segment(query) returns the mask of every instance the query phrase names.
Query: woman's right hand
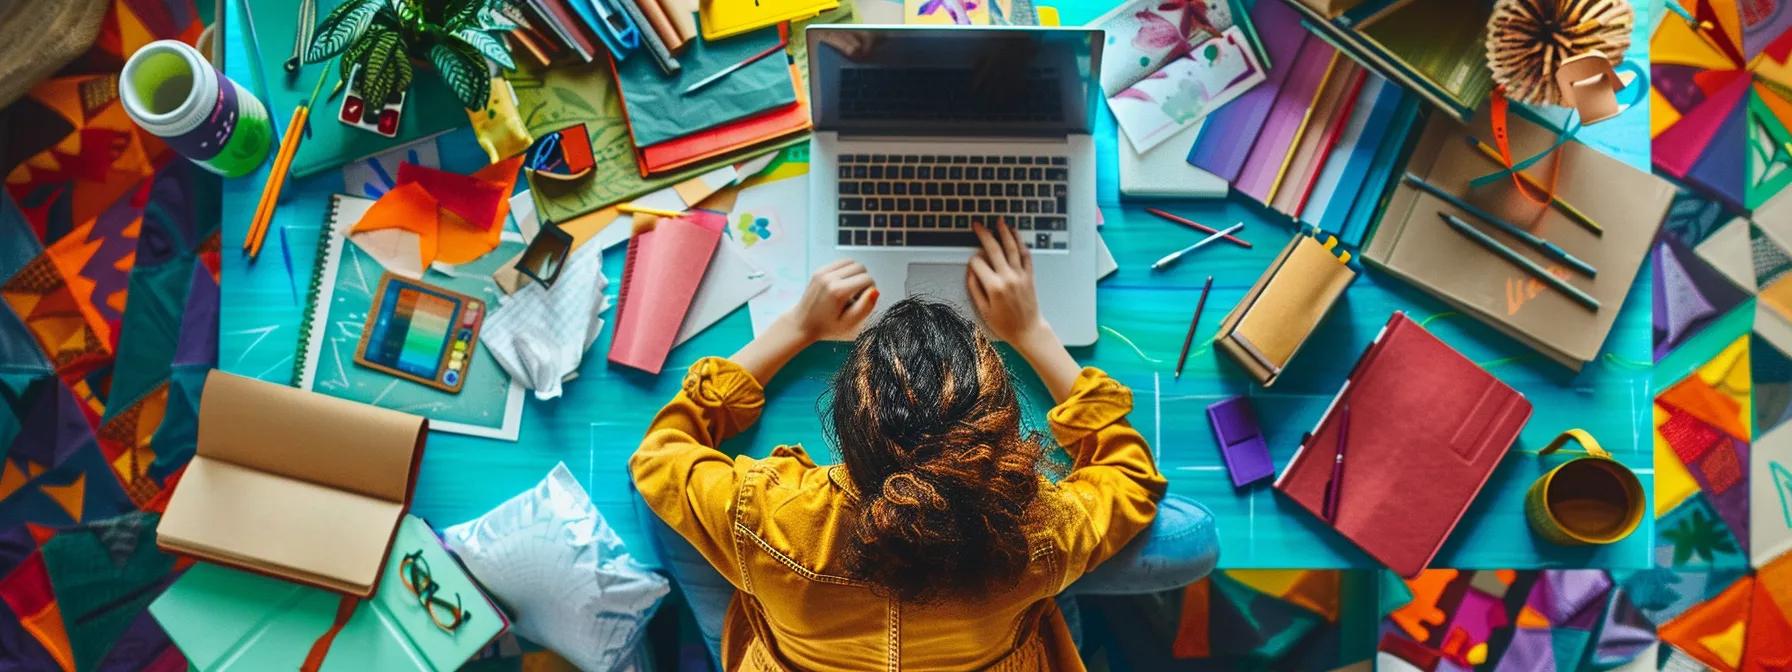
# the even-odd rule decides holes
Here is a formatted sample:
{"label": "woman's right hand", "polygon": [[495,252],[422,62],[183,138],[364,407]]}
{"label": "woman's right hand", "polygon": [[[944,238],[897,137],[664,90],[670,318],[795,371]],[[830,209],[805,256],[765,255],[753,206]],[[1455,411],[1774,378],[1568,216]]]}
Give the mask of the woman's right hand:
{"label": "woman's right hand", "polygon": [[967,289],[972,302],[992,334],[999,339],[1018,346],[1040,332],[1050,334],[1050,328],[1040,313],[1034,280],[1031,255],[1010,226],[998,220],[993,231],[980,223],[973,223],[973,231],[979,238],[981,249],[971,257],[967,272]]}

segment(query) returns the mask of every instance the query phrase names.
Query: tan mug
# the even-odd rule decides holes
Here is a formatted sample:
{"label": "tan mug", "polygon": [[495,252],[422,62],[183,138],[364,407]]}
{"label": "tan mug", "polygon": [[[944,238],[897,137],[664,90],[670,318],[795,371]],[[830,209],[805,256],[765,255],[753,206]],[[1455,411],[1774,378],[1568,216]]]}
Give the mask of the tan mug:
{"label": "tan mug", "polygon": [[1550,454],[1561,448],[1571,439],[1577,442],[1586,454],[1556,466],[1533,483],[1526,497],[1526,515],[1532,529],[1546,540],[1563,545],[1596,545],[1613,543],[1630,535],[1639,526],[1645,507],[1645,495],[1638,478],[1631,470],[1611,457],[1588,432],[1578,429],[1570,429],[1559,436],[1540,452],[1540,456]]}

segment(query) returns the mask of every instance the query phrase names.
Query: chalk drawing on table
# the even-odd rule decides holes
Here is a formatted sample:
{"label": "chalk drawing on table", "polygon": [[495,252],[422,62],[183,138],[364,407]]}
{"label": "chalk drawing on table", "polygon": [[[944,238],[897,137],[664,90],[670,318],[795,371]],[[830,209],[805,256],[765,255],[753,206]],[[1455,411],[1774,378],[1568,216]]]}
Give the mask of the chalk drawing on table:
{"label": "chalk drawing on table", "polygon": [[234,336],[254,335],[256,337],[249,344],[240,351],[232,368],[241,365],[251,352],[265,340],[270,334],[279,329],[279,324],[259,327],[223,333],[225,337]]}

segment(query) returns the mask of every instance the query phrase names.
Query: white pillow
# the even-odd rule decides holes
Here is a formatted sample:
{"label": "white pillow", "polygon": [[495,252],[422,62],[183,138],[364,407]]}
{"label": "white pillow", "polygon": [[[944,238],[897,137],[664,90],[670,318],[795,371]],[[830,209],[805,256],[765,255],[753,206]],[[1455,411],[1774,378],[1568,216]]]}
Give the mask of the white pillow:
{"label": "white pillow", "polygon": [[554,651],[585,672],[608,672],[632,661],[633,652],[659,602],[669,591],[668,581],[635,561],[592,503],[587,493],[561,462],[537,486],[514,497],[479,518],[444,530],[445,541],[476,579],[514,616],[514,633]]}

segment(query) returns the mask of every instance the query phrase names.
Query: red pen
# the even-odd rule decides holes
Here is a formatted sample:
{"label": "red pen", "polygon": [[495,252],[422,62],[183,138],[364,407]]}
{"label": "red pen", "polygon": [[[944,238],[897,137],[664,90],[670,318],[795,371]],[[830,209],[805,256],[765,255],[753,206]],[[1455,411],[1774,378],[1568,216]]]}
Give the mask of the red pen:
{"label": "red pen", "polygon": [[1323,505],[1323,515],[1328,523],[1335,523],[1340,500],[1349,422],[1349,406],[1346,404],[1341,407],[1335,458],[1332,473],[1326,487]]}

